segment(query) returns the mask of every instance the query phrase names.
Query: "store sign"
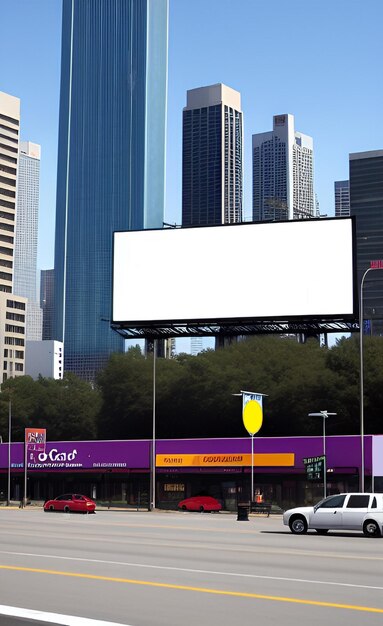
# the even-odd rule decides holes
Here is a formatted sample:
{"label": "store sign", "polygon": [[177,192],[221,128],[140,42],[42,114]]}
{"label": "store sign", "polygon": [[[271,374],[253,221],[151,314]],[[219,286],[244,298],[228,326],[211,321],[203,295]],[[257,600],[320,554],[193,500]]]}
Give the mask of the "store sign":
{"label": "store sign", "polygon": [[25,428],[25,442],[29,450],[40,451],[44,451],[46,442],[46,429],[38,428]]}
{"label": "store sign", "polygon": [[25,457],[27,461],[27,467],[32,467],[37,461],[37,457],[41,454],[45,454],[46,442],[46,429],[42,428],[25,428]]}
{"label": "store sign", "polygon": [[174,492],[178,493],[179,492],[183,493],[185,490],[185,484],[183,483],[165,483],[164,486],[164,492]]}
{"label": "store sign", "polygon": [[58,448],[53,448],[48,452],[41,452],[36,456],[33,459],[28,456],[28,468],[34,469],[55,468],[61,469],[62,468],[79,468],[84,467],[82,463],[76,462],[76,458],[78,453],[76,447],[69,451],[63,451]]}
{"label": "store sign", "polygon": [[[197,467],[238,466],[242,467],[247,466],[251,466],[251,454],[236,453],[232,454],[170,454],[168,455],[156,454],[156,467]],[[289,467],[294,466],[295,458],[294,453],[268,453],[264,454],[254,454],[254,467]]]}
{"label": "store sign", "polygon": [[318,480],[323,482],[325,461],[325,456],[321,456],[304,458],[303,462],[306,468],[306,476],[307,480],[312,481]]}
{"label": "store sign", "polygon": [[[149,447],[147,443],[142,441],[136,442],[111,441],[99,442],[95,441],[83,442],[49,442],[40,448],[31,450],[29,446],[37,446],[31,441],[27,444],[27,470],[47,471],[84,469],[88,469],[101,472],[110,470],[123,471],[132,468],[149,468]],[[22,462],[22,449],[19,454],[13,453],[12,462]]]}

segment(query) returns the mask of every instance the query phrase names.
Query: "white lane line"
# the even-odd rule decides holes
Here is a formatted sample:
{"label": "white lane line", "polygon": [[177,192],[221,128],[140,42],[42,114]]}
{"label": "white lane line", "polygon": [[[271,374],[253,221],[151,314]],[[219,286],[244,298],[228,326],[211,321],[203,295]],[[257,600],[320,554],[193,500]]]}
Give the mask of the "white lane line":
{"label": "white lane line", "polygon": [[108,565],[115,565],[139,568],[201,574],[207,574],[211,575],[254,579],[278,581],[332,586],[383,591],[383,586],[374,586],[328,581],[272,576],[258,575],[252,574],[206,570],[144,564],[138,563],[105,560],[93,559],[88,559],[77,557],[72,557],[49,555],[30,553],[24,553],[4,551],[0,551],[0,554],[18,556],[34,557],[58,560],[74,561],[88,563],[94,563]]}
{"label": "white lane line", "polygon": [[53,613],[45,612],[37,610],[14,607],[4,605],[0,605],[0,615],[2,615],[51,623],[54,624],[68,626],[129,626],[119,623],[80,617]]}

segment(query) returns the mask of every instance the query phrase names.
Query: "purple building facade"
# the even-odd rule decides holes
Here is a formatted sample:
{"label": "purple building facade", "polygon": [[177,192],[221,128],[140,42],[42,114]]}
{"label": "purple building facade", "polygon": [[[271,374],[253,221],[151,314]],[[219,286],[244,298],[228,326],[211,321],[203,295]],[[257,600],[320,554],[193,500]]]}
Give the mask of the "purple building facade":
{"label": "purple building facade", "polygon": [[[43,500],[63,493],[76,491],[87,494],[101,502],[136,507],[149,506],[150,481],[153,474],[151,466],[152,440],[131,440],[127,441],[101,441],[47,442],[44,452],[27,452],[27,495],[34,500]],[[204,493],[219,498],[225,508],[235,510],[238,500],[249,499],[251,464],[251,437],[230,439],[203,439],[159,440],[155,441],[156,463],[156,504],[162,508],[174,508],[183,497]],[[320,499],[323,492],[323,479],[308,480],[304,459],[319,457],[323,454],[323,437],[254,438],[254,485],[257,493],[282,508]],[[358,490],[361,468],[361,440],[359,436],[326,436],[327,493]],[[18,500],[23,496],[25,454],[24,443],[1,443],[0,448],[0,497],[7,499],[7,474],[11,473],[11,499]],[[366,435],[364,439],[366,488],[383,492],[383,435]]]}

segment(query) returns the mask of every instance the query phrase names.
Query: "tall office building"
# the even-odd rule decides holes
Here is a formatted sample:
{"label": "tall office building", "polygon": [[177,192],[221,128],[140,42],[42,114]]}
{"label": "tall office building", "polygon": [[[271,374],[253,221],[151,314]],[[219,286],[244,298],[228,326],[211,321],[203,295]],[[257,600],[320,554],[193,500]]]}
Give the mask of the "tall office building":
{"label": "tall office building", "polygon": [[201,352],[202,352],[203,348],[203,337],[191,337],[190,344],[190,355],[195,356]]}
{"label": "tall office building", "polygon": [[253,221],[274,221],[315,217],[316,211],[313,178],[313,138],[294,130],[294,116],[289,114],[273,116],[273,130],[253,135],[252,140],[253,172]]}
{"label": "tall office building", "polygon": [[26,320],[26,341],[37,341],[42,339],[42,311],[37,301],[37,287],[36,283],[37,275],[38,215],[39,207],[40,150],[39,144],[28,142],[20,142],[19,151],[19,163],[17,187],[17,225],[15,239],[14,270],[14,285],[13,289],[15,294],[28,298],[28,304]]}
{"label": "tall office building", "polygon": [[53,335],[54,333],[53,328],[54,306],[54,269],[48,270],[41,270],[40,279],[40,306],[43,312],[42,340],[53,340]]}
{"label": "tall office building", "polygon": [[335,217],[344,217],[350,215],[350,195],[349,180],[343,181],[335,181],[334,185],[335,201]]}
{"label": "tall office building", "polygon": [[55,270],[41,270],[40,277],[40,304],[43,314],[43,341],[50,339],[53,340],[53,326],[54,308],[53,304],[54,300],[54,284]]}
{"label": "tall office building", "polygon": [[25,327],[27,304],[27,299],[13,295],[14,250],[15,244],[16,220],[16,198],[19,152],[20,102],[18,98],[0,91],[0,358],[0,382],[8,378],[24,374],[25,358]]}
{"label": "tall office building", "polygon": [[96,371],[104,366],[110,354],[124,349],[124,340],[110,329],[111,306],[112,238],[113,231],[162,227],[164,211],[166,103],[167,81],[168,0],[63,0],[62,54],[55,255],[55,339],[63,341],[65,369],[73,371],[85,379],[93,379]]}
{"label": "tall office building", "polygon": [[[358,284],[360,285],[364,273],[370,266],[371,261],[383,259],[383,150],[349,154],[350,209],[350,215],[356,217],[357,257]],[[363,304],[365,321],[365,331],[372,334],[383,335],[383,270],[370,271],[364,283],[363,298]]]}
{"label": "tall office building", "polygon": [[209,225],[238,222],[242,221],[243,169],[243,118],[240,93],[222,84],[217,84],[187,91],[187,104],[183,112],[182,226]]}

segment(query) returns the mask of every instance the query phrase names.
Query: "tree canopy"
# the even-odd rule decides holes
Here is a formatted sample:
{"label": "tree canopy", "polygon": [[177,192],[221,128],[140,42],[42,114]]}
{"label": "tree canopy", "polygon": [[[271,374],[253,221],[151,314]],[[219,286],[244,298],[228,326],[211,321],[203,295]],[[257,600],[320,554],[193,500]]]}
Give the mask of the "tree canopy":
{"label": "tree canopy", "polygon": [[0,432],[5,440],[8,429],[9,410],[11,410],[12,422],[12,439],[22,441],[25,427],[47,428],[49,440],[72,440],[93,439],[97,437],[96,420],[100,404],[100,394],[87,383],[81,380],[73,374],[67,373],[62,380],[41,377],[36,381],[28,376],[18,377],[9,379],[2,384],[0,396]]}
{"label": "tree canopy", "polygon": [[[343,338],[332,348],[321,347],[315,339],[302,344],[289,337],[256,336],[217,351],[208,350],[196,356],[182,354],[173,359],[156,359],[156,434],[157,438],[217,437],[246,436],[243,424],[241,398],[234,395],[243,390],[264,394],[264,421],[259,436],[277,436],[321,434],[321,420],[308,417],[308,413],[326,410],[337,413],[327,424],[328,434],[353,434],[359,432],[359,337]],[[30,426],[47,428],[49,440],[110,439],[151,438],[153,411],[153,356],[145,357],[137,346],[122,354],[113,354],[105,368],[100,373],[94,386],[66,373],[63,380],[40,378],[36,381],[27,376],[7,380],[2,384],[0,398],[0,435],[7,441],[9,404],[11,400],[13,440],[22,440],[24,428]],[[379,337],[364,337],[365,432],[382,433],[382,419],[380,413],[383,397],[383,339]]]}

